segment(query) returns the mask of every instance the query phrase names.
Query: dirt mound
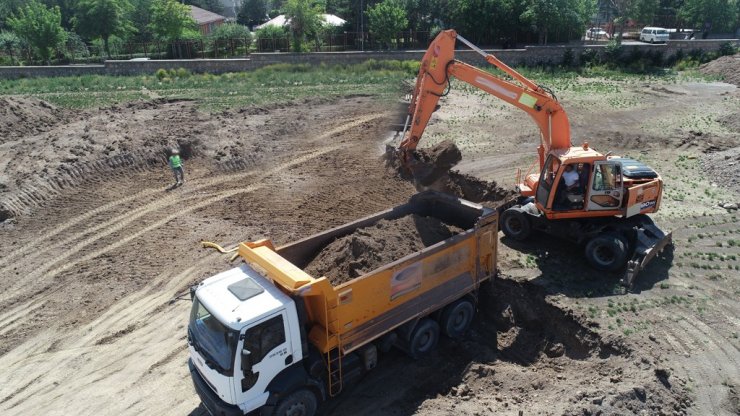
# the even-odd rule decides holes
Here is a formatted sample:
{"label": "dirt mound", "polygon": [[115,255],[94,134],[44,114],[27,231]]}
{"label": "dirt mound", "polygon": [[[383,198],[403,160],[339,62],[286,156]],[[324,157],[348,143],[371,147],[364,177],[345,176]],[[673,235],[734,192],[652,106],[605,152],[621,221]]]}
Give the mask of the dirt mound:
{"label": "dirt mound", "polygon": [[311,275],[328,277],[333,285],[338,285],[371,271],[385,264],[392,262],[437,243],[463,231],[457,227],[447,225],[434,217],[425,217],[414,214],[393,220],[381,220],[373,226],[359,229],[349,235],[339,238],[325,247],[304,270]]}
{"label": "dirt mound", "polygon": [[718,185],[735,191],[740,193],[740,146],[723,151],[705,154],[701,158],[701,164],[704,171],[711,180]]}
{"label": "dirt mound", "polygon": [[740,112],[735,112],[735,113],[720,117],[717,120],[720,124],[726,128],[731,131],[740,132]]}
{"label": "dirt mound", "polygon": [[725,82],[740,86],[740,54],[734,54],[736,55],[724,56],[700,66],[699,70],[701,73],[709,75],[717,75],[722,77]]}
{"label": "dirt mound", "polygon": [[9,97],[5,98],[0,98],[0,144],[22,137],[39,133],[46,131],[50,128],[62,121],[65,117],[65,112],[44,101],[28,97]]}
{"label": "dirt mound", "polygon": [[498,187],[497,183],[485,181],[470,175],[451,170],[462,158],[460,149],[451,141],[446,140],[433,147],[425,149],[418,149],[414,151],[415,161],[411,162],[410,170],[404,167],[396,148],[388,148],[385,155],[386,165],[399,176],[407,180],[413,180],[419,191],[431,189],[452,194],[464,199],[474,202],[497,202],[503,200],[512,195],[513,191]]}

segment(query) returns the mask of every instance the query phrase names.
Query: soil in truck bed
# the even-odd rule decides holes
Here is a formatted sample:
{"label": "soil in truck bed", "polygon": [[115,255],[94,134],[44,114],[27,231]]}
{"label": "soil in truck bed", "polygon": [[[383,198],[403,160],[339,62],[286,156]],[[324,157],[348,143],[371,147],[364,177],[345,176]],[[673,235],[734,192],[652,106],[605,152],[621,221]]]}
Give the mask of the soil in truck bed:
{"label": "soil in truck bed", "polygon": [[462,232],[461,228],[443,223],[439,219],[412,214],[394,220],[382,220],[371,226],[358,229],[353,233],[337,239],[325,247],[303,270],[314,276],[326,276],[335,286],[346,282],[382,266],[428,247]]}

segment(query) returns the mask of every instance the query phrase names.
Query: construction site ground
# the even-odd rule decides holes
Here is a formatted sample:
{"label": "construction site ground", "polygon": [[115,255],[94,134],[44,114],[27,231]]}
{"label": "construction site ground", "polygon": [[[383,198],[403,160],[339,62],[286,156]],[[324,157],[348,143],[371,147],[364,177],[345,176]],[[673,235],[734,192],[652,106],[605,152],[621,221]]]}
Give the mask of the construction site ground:
{"label": "construction site ground", "polygon": [[[188,374],[186,331],[190,302],[171,300],[194,283],[232,266],[225,255],[200,247],[202,239],[226,245],[268,237],[280,245],[404,202],[417,190],[385,168],[381,158],[388,125],[395,120],[387,101],[365,94],[332,98],[295,100],[274,105],[205,112],[195,100],[150,99],[98,109],[74,110],[58,108],[31,97],[1,96],[0,177],[0,354],[0,413],[7,415],[126,415],[130,414],[205,415]],[[735,85],[696,78],[627,76],[606,78],[554,77],[553,87],[570,117],[574,142],[588,141],[593,148],[640,159],[664,175],[666,192],[656,222],[674,235],[675,248],[664,251],[640,276],[633,291],[624,294],[616,276],[589,269],[580,248],[542,235],[523,243],[500,238],[497,282],[484,292],[471,333],[462,341],[443,340],[432,355],[417,362],[396,351],[380,356],[378,368],[321,409],[324,415],[645,414],[734,415],[740,413],[740,302],[740,221],[731,204],[740,202],[740,92]],[[534,160],[539,133],[524,113],[455,82],[421,144],[427,146],[452,138],[464,153],[459,171],[512,188],[517,167],[528,168]],[[164,162],[163,149],[178,143],[183,150],[186,183],[172,189],[173,177]]]}

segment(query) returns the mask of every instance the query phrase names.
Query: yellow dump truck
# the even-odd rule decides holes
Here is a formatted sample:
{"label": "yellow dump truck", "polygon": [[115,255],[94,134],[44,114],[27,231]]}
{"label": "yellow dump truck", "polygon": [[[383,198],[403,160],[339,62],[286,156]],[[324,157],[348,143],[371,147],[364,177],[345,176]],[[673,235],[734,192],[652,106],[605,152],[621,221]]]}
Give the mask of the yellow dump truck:
{"label": "yellow dump truck", "polygon": [[[339,393],[345,385],[376,366],[379,353],[397,347],[417,358],[434,349],[440,334],[459,338],[466,332],[474,316],[480,285],[493,277],[496,271],[497,229],[497,211],[445,194],[430,191],[415,195],[405,204],[278,248],[268,240],[240,243],[238,253],[245,262],[238,267],[211,277],[191,289],[192,307],[188,328],[189,366],[195,389],[211,415],[242,415],[259,409],[260,414],[312,416],[321,402]],[[437,219],[462,231],[455,235],[334,287],[326,277],[309,275],[303,270],[322,249],[337,239],[385,220],[397,219],[413,214]]]}

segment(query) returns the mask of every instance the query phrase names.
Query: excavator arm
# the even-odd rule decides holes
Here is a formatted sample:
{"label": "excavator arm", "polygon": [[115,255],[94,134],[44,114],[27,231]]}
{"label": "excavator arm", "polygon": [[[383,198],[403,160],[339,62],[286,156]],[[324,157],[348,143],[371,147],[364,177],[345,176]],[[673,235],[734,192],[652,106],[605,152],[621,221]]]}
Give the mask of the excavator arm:
{"label": "excavator arm", "polygon": [[[540,167],[544,164],[545,157],[551,149],[567,148],[571,147],[569,121],[565,112],[556,99],[554,95],[517,72],[493,56],[484,52],[452,30],[447,30],[440,33],[433,41],[423,57],[408,112],[407,120],[410,124],[400,145],[403,160],[408,161],[419,142],[432,114],[438,107],[438,101],[450,89],[450,78],[456,78],[503,100],[527,112],[538,126],[541,134],[541,144],[538,149]],[[468,64],[455,60],[454,53],[457,38],[483,56],[487,62],[512,77],[518,84]]]}

